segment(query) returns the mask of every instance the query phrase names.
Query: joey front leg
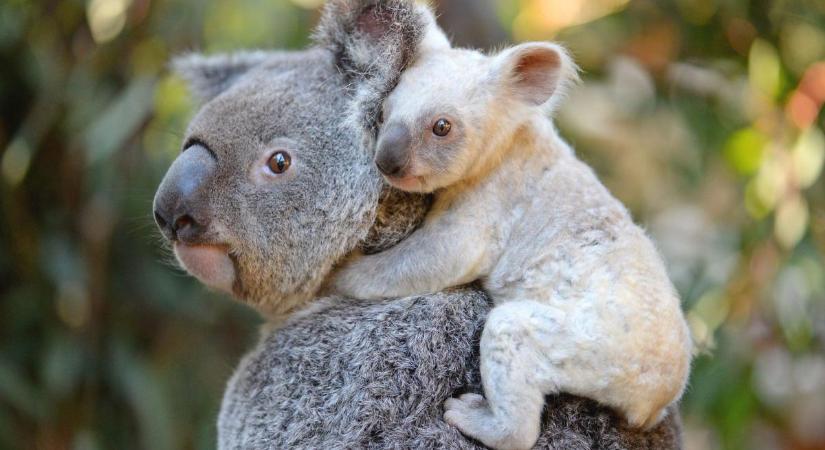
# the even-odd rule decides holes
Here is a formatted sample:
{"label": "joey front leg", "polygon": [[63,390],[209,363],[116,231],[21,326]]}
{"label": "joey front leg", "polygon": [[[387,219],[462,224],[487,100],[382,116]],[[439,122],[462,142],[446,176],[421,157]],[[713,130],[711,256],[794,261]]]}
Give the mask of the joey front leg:
{"label": "joey front leg", "polygon": [[484,273],[484,257],[487,246],[481,230],[474,230],[461,224],[427,223],[396,246],[377,254],[357,257],[342,268],[335,276],[331,287],[337,293],[360,299],[374,299],[400,297],[435,292],[472,281]]}

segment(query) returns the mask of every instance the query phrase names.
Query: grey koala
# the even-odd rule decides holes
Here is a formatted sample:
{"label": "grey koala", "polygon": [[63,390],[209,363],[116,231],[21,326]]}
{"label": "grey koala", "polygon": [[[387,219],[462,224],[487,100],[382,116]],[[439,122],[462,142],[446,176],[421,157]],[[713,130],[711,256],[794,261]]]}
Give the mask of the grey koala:
{"label": "grey koala", "polygon": [[[459,392],[479,390],[478,338],[491,302],[476,285],[418,297],[371,302],[334,297],[316,299],[316,293],[336,263],[359,246],[364,253],[377,252],[402,240],[422,220],[428,205],[426,198],[390,190],[383,184],[364,148],[375,137],[370,128],[377,119],[375,109],[358,123],[350,121],[352,98],[367,111],[391,90],[413,49],[398,47],[404,33],[414,37],[423,27],[412,1],[334,1],[325,11],[316,38],[320,45],[300,52],[256,52],[214,57],[190,56],[177,61],[176,68],[204,103],[187,131],[181,155],[171,166],[156,195],[154,209],[159,227],[173,246],[182,265],[205,284],[227,292],[271,318],[256,348],[244,358],[228,385],[218,421],[219,448],[226,449],[313,448],[481,448],[442,420],[442,402]],[[575,449],[656,449],[680,447],[680,425],[676,410],[655,429],[645,432],[628,428],[617,415],[593,402],[565,395],[549,398],[537,447]],[[367,65],[360,57],[370,53],[381,57]]]}

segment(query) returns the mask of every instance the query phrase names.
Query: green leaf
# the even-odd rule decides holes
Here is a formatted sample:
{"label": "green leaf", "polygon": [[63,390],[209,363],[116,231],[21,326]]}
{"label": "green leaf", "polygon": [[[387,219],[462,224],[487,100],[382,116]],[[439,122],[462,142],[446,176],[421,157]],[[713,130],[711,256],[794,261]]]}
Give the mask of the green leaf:
{"label": "green leaf", "polygon": [[730,166],[738,173],[742,175],[752,175],[758,170],[762,162],[768,140],[767,136],[755,129],[750,127],[738,131],[729,138],[723,150],[724,157]]}

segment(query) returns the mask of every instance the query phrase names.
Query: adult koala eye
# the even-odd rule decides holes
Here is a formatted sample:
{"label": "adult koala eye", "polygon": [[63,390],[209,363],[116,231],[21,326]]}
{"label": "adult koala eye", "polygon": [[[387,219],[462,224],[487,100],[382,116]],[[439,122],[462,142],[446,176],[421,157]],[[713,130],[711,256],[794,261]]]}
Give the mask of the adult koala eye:
{"label": "adult koala eye", "polygon": [[443,137],[449,133],[451,129],[451,123],[447,119],[441,118],[436,121],[433,127],[433,132],[436,136]]}
{"label": "adult koala eye", "polygon": [[267,165],[271,172],[275,174],[281,174],[287,171],[291,164],[291,157],[287,152],[283,151],[278,151],[273,154],[268,160]]}

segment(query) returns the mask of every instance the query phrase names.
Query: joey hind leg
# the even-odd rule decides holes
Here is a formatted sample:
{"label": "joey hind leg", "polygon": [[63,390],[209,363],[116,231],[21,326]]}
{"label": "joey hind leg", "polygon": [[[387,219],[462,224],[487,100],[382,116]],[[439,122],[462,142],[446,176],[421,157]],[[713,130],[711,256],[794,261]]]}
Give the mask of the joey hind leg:
{"label": "joey hind leg", "polygon": [[616,409],[624,415],[631,425],[648,428],[656,424],[673,397],[666,389],[664,401],[659,394],[661,385],[645,381],[656,377],[655,373],[639,373],[644,355],[627,355],[628,347],[611,345],[611,341],[593,331],[604,326],[587,322],[592,313],[566,313],[545,304],[531,301],[513,301],[495,307],[491,312],[483,329],[480,348],[482,382],[486,399],[473,393],[445,402],[444,419],[463,433],[497,449],[513,449],[530,448],[537,441],[545,395],[560,392],[565,392],[589,398]]}
{"label": "joey hind leg", "polygon": [[553,375],[552,355],[545,350],[553,343],[548,341],[548,332],[560,327],[562,313],[545,305],[534,302],[521,301],[506,303],[496,307],[491,311],[482,333],[480,348],[482,381],[486,398],[473,394],[466,394],[458,398],[449,399],[445,404],[444,420],[456,427],[463,433],[495,449],[524,449],[532,447],[538,438],[540,430],[540,420],[546,394],[557,391],[552,379]]}

